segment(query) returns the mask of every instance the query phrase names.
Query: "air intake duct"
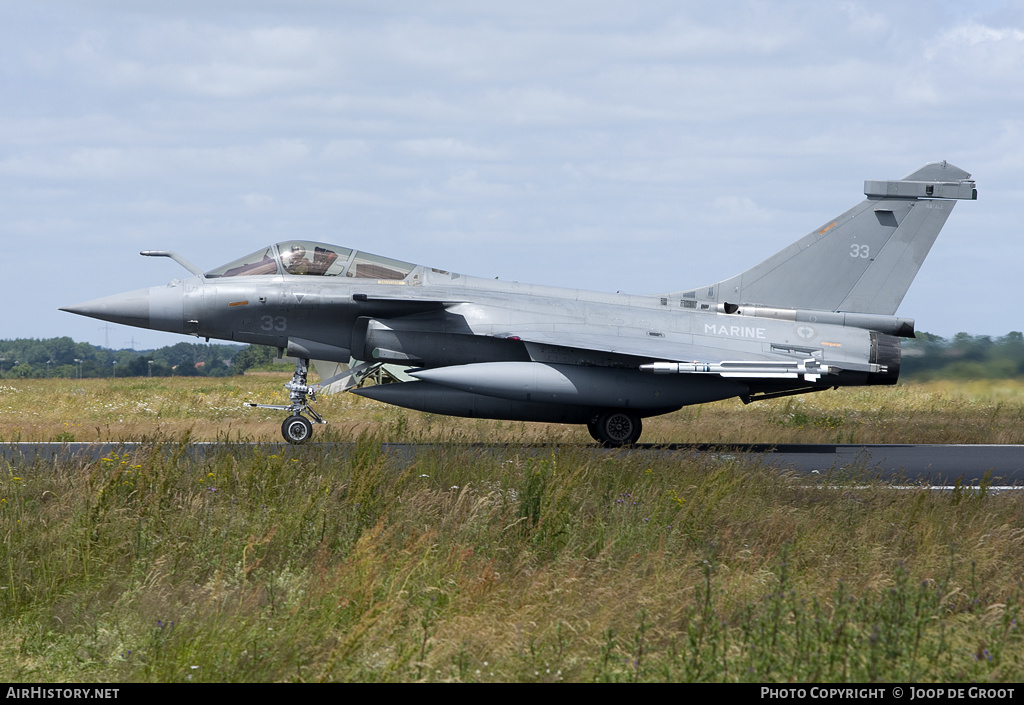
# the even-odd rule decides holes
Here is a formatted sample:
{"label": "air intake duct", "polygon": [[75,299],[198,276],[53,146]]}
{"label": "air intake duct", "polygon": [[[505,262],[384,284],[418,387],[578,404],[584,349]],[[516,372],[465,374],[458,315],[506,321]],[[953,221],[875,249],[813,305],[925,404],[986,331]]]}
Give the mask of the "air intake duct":
{"label": "air intake duct", "polygon": [[895,385],[898,379],[901,361],[901,343],[899,338],[885,333],[871,332],[871,341],[870,362],[884,367],[887,371],[869,374],[867,385]]}

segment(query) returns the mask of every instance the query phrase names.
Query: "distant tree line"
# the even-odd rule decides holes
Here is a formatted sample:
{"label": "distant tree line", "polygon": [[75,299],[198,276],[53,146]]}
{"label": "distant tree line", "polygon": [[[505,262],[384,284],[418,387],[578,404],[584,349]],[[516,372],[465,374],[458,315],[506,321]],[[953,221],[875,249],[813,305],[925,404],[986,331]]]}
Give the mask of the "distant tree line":
{"label": "distant tree line", "polygon": [[139,351],[131,349],[113,350],[84,343],[77,343],[68,337],[47,339],[26,339],[0,340],[0,378],[27,378],[60,377],[69,378],[171,376],[225,376],[241,374],[247,369],[272,364],[276,357],[276,349],[258,346],[206,344],[184,342],[153,350]]}
{"label": "distant tree line", "polygon": [[[0,378],[81,377],[216,376],[239,375],[250,369],[271,367],[277,362],[276,349],[264,346],[183,343],[148,351],[108,349],[62,337],[42,340],[36,339],[0,340]],[[916,338],[903,341],[901,379],[924,381],[935,379],[994,379],[1024,377],[1024,334],[1015,331],[998,338],[959,333],[949,339],[923,332],[918,332]]]}
{"label": "distant tree line", "polygon": [[1024,336],[1021,332],[1013,331],[1002,337],[974,336],[961,332],[949,339],[919,331],[916,338],[903,341],[901,378],[922,381],[937,379],[1004,379],[1024,376]]}

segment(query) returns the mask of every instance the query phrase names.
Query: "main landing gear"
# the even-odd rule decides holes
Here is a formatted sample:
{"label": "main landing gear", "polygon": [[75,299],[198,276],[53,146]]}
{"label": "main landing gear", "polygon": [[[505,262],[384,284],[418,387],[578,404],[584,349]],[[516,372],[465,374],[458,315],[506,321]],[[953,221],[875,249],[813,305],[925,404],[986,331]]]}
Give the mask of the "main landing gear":
{"label": "main landing gear", "polygon": [[616,448],[635,444],[641,435],[642,429],[642,422],[640,416],[632,412],[624,410],[609,410],[599,414],[587,422],[588,430],[593,438],[601,445],[608,448]]}

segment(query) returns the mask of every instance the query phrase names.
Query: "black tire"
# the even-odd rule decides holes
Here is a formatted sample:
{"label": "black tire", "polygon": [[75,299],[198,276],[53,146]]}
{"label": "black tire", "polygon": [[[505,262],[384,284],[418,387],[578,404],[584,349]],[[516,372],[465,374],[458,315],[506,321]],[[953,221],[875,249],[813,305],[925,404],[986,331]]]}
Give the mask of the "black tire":
{"label": "black tire", "polygon": [[636,444],[642,432],[642,422],[640,417],[635,413],[623,410],[613,410],[604,413],[599,416],[595,425],[595,429],[591,432],[602,446],[613,448]]}
{"label": "black tire", "polygon": [[307,419],[300,415],[294,415],[287,418],[282,425],[282,434],[285,440],[292,444],[301,444],[307,441],[312,435],[312,423]]}
{"label": "black tire", "polygon": [[588,421],[586,425],[589,433],[595,441],[602,442],[602,438],[598,430],[598,421],[600,417],[598,416]]}

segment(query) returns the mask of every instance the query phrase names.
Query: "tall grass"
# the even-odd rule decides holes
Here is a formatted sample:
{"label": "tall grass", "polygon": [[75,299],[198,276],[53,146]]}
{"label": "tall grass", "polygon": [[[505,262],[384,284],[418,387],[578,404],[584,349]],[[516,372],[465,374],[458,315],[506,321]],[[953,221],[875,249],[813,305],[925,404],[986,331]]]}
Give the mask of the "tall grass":
{"label": "tall grass", "polygon": [[[684,408],[674,413],[645,420],[644,443],[1024,443],[1024,385],[1014,380],[953,383],[944,382],[890,387],[851,388],[743,405],[738,399]],[[197,441],[279,441],[282,412],[244,407],[242,402],[283,403],[287,398],[282,386],[288,374],[263,373],[229,378],[157,378],[4,380],[0,385],[0,442],[173,440],[185,436]],[[315,429],[316,440],[350,440],[370,431],[389,441],[444,441],[593,443],[583,426],[461,419],[409,411],[347,394],[319,398],[315,406],[330,422]]]}
{"label": "tall grass", "polygon": [[451,443],[413,456],[382,451],[382,434],[363,434],[352,448],[312,446],[274,451],[227,446],[198,460],[177,445],[153,443],[136,452],[102,459],[4,468],[0,478],[0,678],[12,681],[446,681],[789,681],[1013,681],[1024,669],[1018,610],[1021,596],[1022,502],[1015,494],[897,492],[877,484],[818,488],[747,458],[692,454],[586,453],[577,448],[482,450]]}
{"label": "tall grass", "polygon": [[[244,409],[242,401],[281,402],[285,375],[248,375],[242,379],[28,380],[0,384],[0,441],[144,440],[138,451],[96,459],[0,466],[0,678],[12,681],[289,681],[353,680],[608,681],[683,680],[730,681],[1008,681],[1024,671],[1019,619],[1024,525],[1017,493],[902,491],[854,480],[820,487],[760,465],[755,456],[584,452],[590,436],[577,427],[456,419],[401,410],[349,395],[325,398],[317,406],[332,422],[316,429],[315,440],[355,440],[352,445],[291,447],[230,445],[198,458],[187,452],[190,440],[279,441],[280,412]],[[1014,381],[844,390],[750,405],[728,402],[694,407],[646,421],[645,442],[929,442],[1024,443],[1024,388]],[[414,454],[381,449],[386,440],[436,443]],[[502,441],[509,446],[473,448],[478,441]]]}

